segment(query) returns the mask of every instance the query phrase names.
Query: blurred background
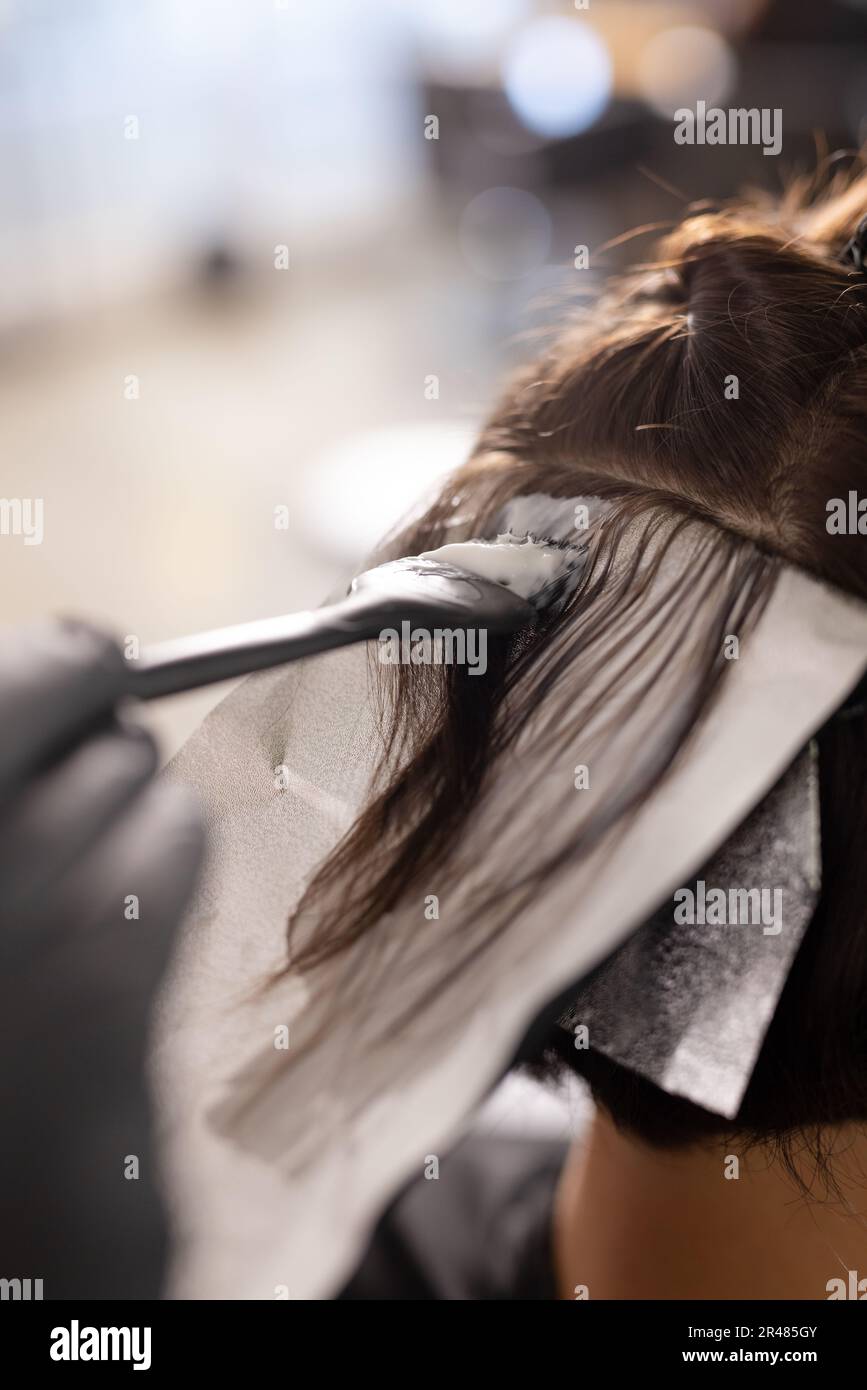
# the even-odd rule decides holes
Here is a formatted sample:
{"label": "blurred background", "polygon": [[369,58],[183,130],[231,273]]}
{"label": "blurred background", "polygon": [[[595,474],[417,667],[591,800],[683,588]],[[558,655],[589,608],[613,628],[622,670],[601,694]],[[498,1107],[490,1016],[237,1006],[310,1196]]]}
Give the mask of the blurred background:
{"label": "blurred background", "polygon": [[[60,611],[84,615],[143,642],[314,605],[350,574],[371,545],[437,477],[461,461],[507,370],[531,352],[534,338],[607,273],[647,248],[647,237],[607,245],[635,226],[670,222],[691,199],[726,196],[748,181],[776,191],[794,171],[814,166],[819,131],[831,150],[856,147],[867,132],[867,1],[665,0],[205,0],[0,0],[0,428],[3,498],[43,499],[43,543],[0,534],[0,622]],[[697,103],[783,109],[782,154],[767,158],[759,146],[676,146],[672,112]],[[168,757],[224,690],[215,686],[148,711]]]}

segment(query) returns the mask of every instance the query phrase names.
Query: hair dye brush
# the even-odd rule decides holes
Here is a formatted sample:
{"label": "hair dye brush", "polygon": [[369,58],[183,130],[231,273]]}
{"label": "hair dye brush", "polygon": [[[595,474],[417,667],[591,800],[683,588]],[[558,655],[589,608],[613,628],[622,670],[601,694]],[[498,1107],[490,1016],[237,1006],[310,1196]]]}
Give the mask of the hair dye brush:
{"label": "hair dye brush", "polygon": [[422,555],[384,563],[355,577],[344,599],[314,610],[261,620],[168,641],[147,649],[139,660],[131,663],[131,694],[143,699],[151,699],[239,676],[342,646],[375,638],[384,630],[407,620],[422,627],[484,629],[491,633],[511,633],[534,623],[538,609],[562,598],[581,553],[563,540],[544,542],[507,533],[492,541],[472,541],[449,545]]}

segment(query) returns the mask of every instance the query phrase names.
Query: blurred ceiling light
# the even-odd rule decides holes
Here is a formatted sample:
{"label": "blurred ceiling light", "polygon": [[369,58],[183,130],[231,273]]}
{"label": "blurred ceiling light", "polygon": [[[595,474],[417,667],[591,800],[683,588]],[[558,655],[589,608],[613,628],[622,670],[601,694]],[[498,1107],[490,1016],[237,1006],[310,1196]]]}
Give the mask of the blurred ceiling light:
{"label": "blurred ceiling light", "polygon": [[305,528],[320,552],[335,562],[354,565],[366,559],[383,538],[425,500],[449,473],[466,461],[477,435],[477,426],[459,420],[389,426],[350,437],[311,461],[305,472],[302,506]]}
{"label": "blurred ceiling light", "polygon": [[638,83],[641,96],[661,116],[669,120],[677,108],[694,106],[698,100],[704,100],[708,106],[717,105],[725,99],[733,87],[737,72],[737,60],[731,47],[723,37],[711,29],[698,26],[681,26],[663,30],[647,42],[640,56],[638,68]]}
{"label": "blurred ceiling light", "polygon": [[412,6],[412,13],[426,70],[444,82],[487,82],[496,74],[505,38],[515,25],[527,18],[531,8],[531,0],[435,0],[435,3]]}
{"label": "blurred ceiling light", "polygon": [[458,233],[461,250],[469,265],[484,278],[499,281],[519,279],[541,266],[547,258],[551,243],[551,218],[539,199],[527,191],[509,187],[495,187],[480,193],[467,204],[461,216]]}
{"label": "blurred ceiling light", "polygon": [[579,20],[550,15],[532,22],[520,30],[511,41],[503,62],[502,79],[507,98],[516,114],[529,129],[547,138],[560,138],[577,134],[591,126],[605,109],[612,91],[612,66],[607,46],[591,26]]}

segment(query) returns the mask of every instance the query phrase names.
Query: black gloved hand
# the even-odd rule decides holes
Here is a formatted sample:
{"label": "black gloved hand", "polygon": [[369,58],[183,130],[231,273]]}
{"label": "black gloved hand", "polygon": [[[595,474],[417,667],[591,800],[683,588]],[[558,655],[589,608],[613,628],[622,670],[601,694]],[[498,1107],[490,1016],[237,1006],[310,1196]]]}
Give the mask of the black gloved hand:
{"label": "black gloved hand", "polygon": [[43,1279],[44,1297],[133,1298],[158,1296],[165,1264],[166,1226],[155,1172],[145,1062],[150,1004],[166,964],[178,920],[189,897],[202,854],[202,834],[194,802],[172,785],[152,782],[157,756],[150,736],[119,721],[116,708],[126,685],[125,660],[111,640],[80,624],[58,623],[0,637],[0,1205],[0,1278]]}

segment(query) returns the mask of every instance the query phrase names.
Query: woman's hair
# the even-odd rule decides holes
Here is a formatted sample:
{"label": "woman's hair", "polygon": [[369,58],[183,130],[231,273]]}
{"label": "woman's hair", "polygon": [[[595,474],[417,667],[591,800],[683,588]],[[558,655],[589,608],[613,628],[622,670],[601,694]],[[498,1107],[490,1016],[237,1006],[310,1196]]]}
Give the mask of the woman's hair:
{"label": "woman's hair", "polygon": [[[516,638],[489,638],[487,675],[474,678],[461,666],[373,666],[381,696],[385,750],[368,805],[308,886],[290,925],[290,971],[313,972],[377,934],[397,905],[429,891],[433,874],[461,875],[463,835],[488,797],[494,771],[511,757],[535,709],[550,712],[534,736],[539,778],[517,782],[488,825],[506,827],[518,800],[539,801],[540,830],[506,879],[486,883],[458,919],[440,924],[431,948],[441,960],[437,988],[452,985],[507,924],[640,808],[680,758],[726,678],[724,635],[749,633],[786,562],[867,600],[867,554],[862,536],[828,534],[827,501],[867,492],[867,280],[841,261],[841,252],[867,207],[867,177],[835,176],[823,186],[799,184],[782,199],[691,209],[659,246],[654,260],[621,277],[513,383],[483,431],[473,455],[421,517],[398,535],[381,559],[413,554],[462,537],[490,536],[504,503],[526,493],[602,499],[601,513],[585,533],[586,561],[570,601]],[[616,1120],[657,1144],[681,1143],[733,1128],[767,1141],[816,1126],[867,1118],[867,718],[857,711],[829,722],[820,737],[823,885],[821,901],[799,951],[734,1126],[662,1091],[592,1051],[565,1050]],[[558,835],[558,796],[575,796],[574,787],[551,788],[552,757],[589,762],[611,742],[615,709],[617,734],[634,740],[629,776],[595,799],[586,817]],[[403,981],[407,1017],[423,1015],[429,982],[412,973]],[[675,546],[690,552],[690,564],[670,574],[667,564]],[[647,709],[665,687],[664,713],[648,728]],[[400,941],[386,979],[398,990]],[[393,1035],[403,1016],[392,1012],[384,1025]]]}

